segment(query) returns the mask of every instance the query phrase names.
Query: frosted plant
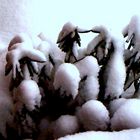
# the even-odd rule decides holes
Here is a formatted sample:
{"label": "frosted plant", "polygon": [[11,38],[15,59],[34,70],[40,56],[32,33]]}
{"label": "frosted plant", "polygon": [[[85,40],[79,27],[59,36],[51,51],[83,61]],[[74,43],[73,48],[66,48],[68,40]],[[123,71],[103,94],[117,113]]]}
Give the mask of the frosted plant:
{"label": "frosted plant", "polygon": [[81,41],[79,33],[86,33],[92,31],[90,30],[80,29],[80,28],[73,25],[72,23],[68,22],[66,23],[65,23],[62,29],[59,34],[57,41],[58,44],[59,42],[59,46],[62,50],[63,51],[66,53],[65,61],[68,62],[72,62],[77,60],[79,54],[78,53],[78,46],[81,46],[81,42],[79,41]]}
{"label": "frosted plant", "polygon": [[[99,97],[101,100],[104,99],[109,99],[118,98],[123,92],[124,84],[126,76],[126,73],[124,59],[123,57],[124,53],[124,40],[122,34],[117,32],[112,31],[103,26],[96,26],[92,29],[94,33],[95,32],[98,32],[103,41],[104,39],[106,43],[105,48],[105,55],[109,54],[108,55],[107,58],[106,63],[104,63],[102,67],[99,75],[100,79],[100,92]],[[97,40],[100,41],[100,40],[101,39]]]}
{"label": "frosted plant", "polygon": [[104,63],[106,56],[107,50],[106,52],[107,49],[105,47],[105,42],[100,34],[96,36],[95,35],[94,39],[93,39],[88,43],[87,48],[86,55],[92,55],[97,58],[99,64],[102,65]]}
{"label": "frosted plant", "polygon": [[[136,15],[132,17],[128,25],[124,28],[122,32],[124,36],[125,37],[127,38],[126,41],[128,43],[128,47],[125,52],[125,58],[127,69],[127,76],[125,86],[124,88],[125,90],[130,87],[133,82],[135,85],[135,81],[137,83],[137,81],[140,77],[140,71],[139,67],[140,57],[140,48],[139,50],[140,46],[140,17]],[[136,84],[137,85],[138,87],[138,84]]]}
{"label": "frosted plant", "polygon": [[11,41],[9,45],[8,50],[6,57],[7,65],[6,63],[5,70],[5,74],[8,75],[12,68],[12,76],[15,80],[16,76],[16,72],[18,72],[22,75],[21,71],[20,64],[21,59],[28,58],[30,60],[32,60],[38,62],[45,62],[46,60],[46,58],[43,53],[38,50],[34,48],[31,40],[29,36],[25,34],[22,34],[15,36]]}
{"label": "frosted plant", "polygon": [[96,59],[92,56],[88,56],[80,60],[73,64],[78,68],[78,69],[80,73],[81,80],[79,86],[79,92],[76,99],[79,105],[80,104],[81,104],[87,101],[92,99],[96,99],[98,98],[99,88],[98,75],[100,68]]}
{"label": "frosted plant", "polygon": [[36,129],[36,121],[35,123],[37,113],[41,103],[41,96],[39,88],[37,84],[34,80],[31,80],[31,78],[26,64],[25,63],[23,70],[23,74],[24,78],[19,85],[16,90],[14,94],[15,94],[14,97],[15,104],[14,105],[14,117],[15,123],[17,127],[18,134],[23,137],[31,138],[35,135]]}
{"label": "frosted plant", "polygon": [[[111,126],[112,130],[118,130],[118,122],[119,120],[122,126],[128,118],[131,119],[131,113],[135,114],[138,110],[134,110],[135,103],[131,102],[129,105],[131,112],[128,111],[128,106],[124,107],[127,101],[123,98],[114,100],[115,98],[119,98],[127,87],[134,82],[136,90],[134,96],[139,98],[139,82],[137,78],[139,75],[139,69],[136,69],[139,64],[139,27],[138,29],[139,19],[134,16],[128,26],[124,29],[123,34],[116,32],[104,26],[96,26],[90,30],[84,30],[68,22],[62,27],[57,40],[58,46],[50,41],[41,33],[37,36],[31,36],[22,33],[16,36],[10,41],[6,58],[5,75],[9,75],[12,77],[10,84],[10,89],[12,89],[14,108],[13,110],[15,127],[20,138],[25,139],[35,139],[39,140],[52,139],[56,139],[62,136],[79,132],[79,130],[86,131],[92,130],[88,137],[82,139],[94,138],[93,135],[94,135],[103,139],[105,134],[109,138],[107,139],[116,138],[112,135],[117,135],[121,140],[123,133],[107,132],[105,133],[101,132],[97,133],[93,131],[105,131],[110,129],[110,117],[112,117],[111,122]],[[86,33],[91,31],[98,34],[87,46],[88,47],[80,50],[81,42],[80,33]],[[6,137],[5,126],[8,120],[7,117],[0,128],[2,135]],[[135,128],[140,124],[130,120],[130,128]],[[126,75],[125,63],[129,71],[127,71],[129,81],[125,83]],[[129,44],[127,49],[125,49],[125,38],[128,35],[127,42]],[[4,109],[6,108],[5,103],[0,113],[4,113],[9,115]],[[112,100],[114,101],[108,102],[107,106],[103,104],[106,99]],[[123,114],[126,110],[128,115],[127,117]],[[121,116],[120,120],[118,118],[119,114]],[[139,121],[137,116],[135,120]],[[12,75],[8,74],[12,71]],[[82,133],[82,135],[86,135],[86,133]],[[99,136],[98,134],[102,134],[103,136]],[[77,138],[82,137],[76,135]],[[118,112],[123,107],[122,111]],[[45,121],[42,119],[47,118]],[[107,109],[109,106],[109,112]],[[120,121],[123,118],[123,122]],[[4,119],[0,119],[1,122]]]}

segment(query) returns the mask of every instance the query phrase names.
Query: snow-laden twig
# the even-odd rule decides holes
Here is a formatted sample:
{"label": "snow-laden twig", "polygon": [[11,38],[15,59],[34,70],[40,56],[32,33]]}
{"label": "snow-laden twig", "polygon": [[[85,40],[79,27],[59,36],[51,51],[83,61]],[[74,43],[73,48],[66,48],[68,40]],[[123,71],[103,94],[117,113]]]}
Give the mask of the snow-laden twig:
{"label": "snow-laden twig", "polygon": [[82,29],[73,25],[71,22],[66,22],[68,23],[65,23],[62,29],[59,34],[57,41],[58,44],[59,42],[59,45],[58,45],[61,49],[63,51],[66,53],[65,60],[67,62],[72,62],[76,61],[79,57],[78,50],[79,46],[81,46],[81,39],[79,33],[86,33],[91,31],[92,30],[88,30]]}
{"label": "snow-laden twig", "polygon": [[24,104],[29,111],[33,111],[33,110],[37,107],[35,106],[40,107],[41,96],[39,88],[37,84],[34,80],[31,80],[30,74],[28,70],[27,65],[25,65],[24,68],[24,79],[17,88],[16,91],[16,97],[17,102],[21,102],[24,107]]}
{"label": "snow-laden twig", "polygon": [[25,34],[21,34],[19,35],[14,37],[11,41],[8,48],[9,51],[7,52],[6,59],[7,63],[5,67],[6,67],[5,72],[6,76],[10,72],[12,68],[13,77],[15,80],[16,76],[16,71],[20,72],[21,73],[20,63],[19,61],[24,58],[28,58],[33,61],[40,62],[45,62],[46,60],[46,58],[43,53],[38,50],[34,48],[31,40],[29,36]]}
{"label": "snow-laden twig", "polygon": [[[104,95],[106,96],[102,95],[100,96],[104,96],[104,100],[105,99],[111,98],[109,99],[117,98],[123,93],[123,89],[126,76],[125,66],[124,61],[124,56],[123,58],[124,52],[124,39],[122,34],[117,32],[111,31],[105,27],[103,26],[96,26],[93,28],[93,32],[99,32],[103,40],[105,40],[106,44],[105,49],[107,49],[107,51],[106,52],[110,51],[109,61],[108,59],[107,63],[108,64],[105,64],[103,68],[104,68],[103,74],[98,76],[101,76],[102,80],[100,80],[100,82],[104,82],[104,84],[99,83],[104,86],[100,88],[101,90],[104,89],[103,93],[101,91],[101,94],[106,94]],[[104,53],[106,54],[108,53]]]}
{"label": "snow-laden twig", "polygon": [[138,15],[134,15],[131,19],[128,25],[124,28],[122,32],[125,38],[126,37],[127,37],[126,41],[129,42],[132,38],[134,35],[134,39],[135,37],[133,44],[134,42],[134,46],[135,46],[139,45],[140,41],[140,26],[139,28],[140,22],[140,17]]}
{"label": "snow-laden twig", "polygon": [[139,72],[140,71],[139,68],[140,52],[140,46],[139,48],[140,44],[140,17],[136,15],[134,15],[131,19],[128,25],[124,28],[122,32],[125,38],[126,37],[127,37],[126,42],[129,43],[127,50],[125,54],[125,58],[127,69],[127,75],[125,85],[125,90],[130,86],[132,85],[130,84],[137,82],[137,81],[140,77]]}
{"label": "snow-laden twig", "polygon": [[84,58],[83,59],[78,61],[79,62],[74,63],[75,65],[78,69],[80,73],[81,80],[79,86],[79,92],[77,96],[76,101],[80,104],[81,104],[87,101],[92,99],[96,99],[98,98],[99,88],[98,76],[100,68],[96,59],[92,56],[88,56]]}
{"label": "snow-laden twig", "polygon": [[17,135],[21,137],[32,138],[36,135],[36,123],[37,119],[36,115],[37,115],[36,113],[40,107],[41,101],[41,96],[38,84],[33,80],[31,80],[31,77],[28,69],[26,63],[23,68],[23,76],[24,78],[16,89],[14,95],[14,111],[13,109],[14,117],[14,121],[16,128],[18,134]]}

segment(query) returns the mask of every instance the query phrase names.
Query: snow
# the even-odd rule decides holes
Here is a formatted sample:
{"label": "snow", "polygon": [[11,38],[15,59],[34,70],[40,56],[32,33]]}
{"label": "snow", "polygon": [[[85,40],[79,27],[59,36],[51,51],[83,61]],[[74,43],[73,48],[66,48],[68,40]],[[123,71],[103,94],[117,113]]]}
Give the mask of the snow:
{"label": "snow", "polygon": [[[110,60],[109,58],[107,65],[106,63],[106,67],[104,75],[104,81],[106,84],[105,94],[105,98],[106,100],[109,96],[112,99],[116,97],[117,98],[123,93],[123,89],[125,81],[126,75],[126,73],[124,59],[123,54],[124,56],[124,39],[121,33],[119,33],[115,31],[109,29],[103,26],[98,26],[93,30],[97,31],[96,30],[100,32],[100,33],[103,38],[107,42],[106,45],[107,49],[113,46],[114,51],[110,54]],[[112,42],[112,46],[110,46],[111,44]]]}
{"label": "snow", "polygon": [[88,56],[79,61],[75,63],[75,65],[78,69],[80,73],[80,77],[83,78],[85,76],[93,76],[97,77],[98,75],[98,71],[99,73],[100,67],[99,66],[96,58],[92,56]]}
{"label": "snow", "polygon": [[57,120],[52,123],[52,125],[53,135],[55,139],[61,137],[65,136],[69,134],[73,134],[78,132],[80,127],[79,128],[79,124],[78,120],[76,116],[68,115],[64,115],[60,116]]}
{"label": "snow", "polygon": [[102,41],[102,37],[103,36],[99,35],[97,36],[88,43],[87,48],[87,54],[89,54],[93,52],[95,48],[99,43],[100,42]]}
{"label": "snow", "polygon": [[86,57],[79,61],[74,64],[78,69],[79,70],[81,79],[86,77],[86,79],[85,80],[81,80],[79,87],[80,87],[79,89],[79,93],[76,100],[77,100],[79,104],[81,104],[85,102],[86,101],[93,99],[97,99],[99,91],[98,72],[99,73],[100,68],[99,66],[96,58],[92,56],[86,56]]}
{"label": "snow", "polygon": [[43,53],[44,53],[44,54],[48,60],[48,58],[49,54],[55,58],[62,59],[64,59],[64,54],[58,47],[55,43],[51,43],[50,41],[46,40],[44,41],[43,41],[38,45],[37,49]]}
{"label": "snow", "polygon": [[107,74],[106,80],[107,82],[105,92],[105,98],[107,98],[110,94],[110,96],[112,100],[115,96],[116,97],[118,98],[124,91],[123,89],[125,81],[126,75],[126,70],[124,62],[123,54],[122,54],[115,52],[114,53],[112,57],[111,55],[111,58],[108,63],[107,66],[105,73],[106,76]]}
{"label": "snow", "polygon": [[57,91],[60,87],[60,95],[64,96],[62,95],[68,96],[72,95],[73,99],[75,98],[78,93],[78,89],[80,80],[81,79],[80,76],[79,70],[72,64],[68,63],[64,63],[60,65],[56,71],[54,78],[54,87]]}
{"label": "snow", "polygon": [[86,131],[91,130],[97,130],[95,131],[101,130],[103,131],[107,129],[108,128],[109,120],[110,122],[109,114],[108,110],[106,108],[100,101],[94,100],[89,100],[78,109],[77,116],[79,118],[80,122],[83,126]]}
{"label": "snow", "polygon": [[27,57],[34,61],[41,62],[45,62],[46,60],[46,58],[42,52],[34,48],[32,47],[34,47],[32,43],[31,38],[30,39],[29,35],[22,33],[23,34],[16,35],[11,41],[8,48],[8,52],[6,56],[7,63],[6,66],[6,71],[8,71],[12,66],[13,78],[16,78],[16,70],[17,68],[18,72],[21,72],[19,60],[20,61],[22,58]]}
{"label": "snow", "polygon": [[140,114],[139,110],[140,106],[140,100],[138,99],[129,99],[122,105],[121,106],[121,107],[116,111],[111,119],[111,129],[114,130],[118,130],[116,131],[120,130],[127,129],[132,129],[140,127]]}
{"label": "snow", "polygon": [[79,57],[78,44],[75,42],[74,41],[72,51],[74,56],[75,56],[77,60]]}
{"label": "snow", "polygon": [[114,132],[116,131],[112,132],[103,132],[99,131],[97,132],[93,131],[80,133],[73,135],[69,135],[65,137],[60,138],[57,140],[130,140],[134,139],[135,140],[139,140],[140,138],[140,128],[136,128],[138,129],[122,130],[124,131]]}
{"label": "snow", "polygon": [[59,42],[70,33],[72,32],[77,28],[70,22],[66,22],[68,23],[65,23],[63,27],[58,36],[57,43]]}
{"label": "snow", "polygon": [[125,41],[129,42],[132,37],[132,35],[135,35],[135,39],[134,43],[136,46],[140,44],[140,36],[139,38],[140,34],[140,26],[139,28],[140,24],[140,16],[139,15],[136,15],[132,16],[132,17],[128,25],[124,28],[122,32],[124,36],[127,36],[127,40]]}
{"label": "snow", "polygon": [[112,101],[110,101],[109,106],[109,110],[111,118],[117,110],[128,100],[124,98],[118,98],[120,99],[116,99]]}
{"label": "snow", "polygon": [[[78,6],[81,8],[77,10],[77,6],[80,2],[71,1],[71,3],[63,2],[59,2],[53,1],[49,2],[44,2],[45,0],[35,2],[32,0],[29,2],[26,0],[21,0],[19,4],[19,0],[13,0],[10,4],[8,0],[1,0],[0,13],[0,21],[1,37],[2,39],[7,38],[6,44],[8,43],[11,37],[17,33],[22,31],[30,33],[36,34],[39,30],[44,28],[49,36],[58,32],[57,29],[61,25],[68,19],[75,21],[78,21],[78,24],[87,25],[95,25],[96,19],[98,23],[99,20],[108,22],[110,26],[122,23],[122,22],[126,22],[124,18],[134,12],[131,7],[133,5],[136,9],[137,2],[133,1],[128,2],[130,6],[126,5],[125,1],[120,3],[118,2],[114,4],[114,2],[109,1],[110,4],[115,5],[108,8],[108,3],[100,1],[94,3],[96,5],[92,14],[93,19],[90,17],[91,9],[93,10],[93,2],[86,1]],[[92,90],[98,92],[98,84],[97,80],[99,69],[95,62],[93,66],[92,60],[86,60],[83,64],[79,64],[78,69],[70,72],[68,70],[64,70],[64,75],[67,71],[66,78],[68,83],[63,82],[59,87],[63,87],[62,91],[63,90],[70,91],[74,98],[77,94],[79,79],[87,75],[87,79],[85,82],[85,86],[81,94],[85,89],[89,94],[86,95],[87,100],[95,98],[96,100],[96,94],[93,94]],[[5,130],[6,122],[10,120],[11,122],[11,113],[12,103],[10,95],[11,93],[8,88],[9,84],[9,77],[11,77],[11,72],[6,78],[4,74],[5,60],[5,52],[3,55],[3,48],[7,49],[7,45],[3,47],[0,47],[1,60],[0,62],[1,66],[0,71],[0,85],[1,83],[0,92],[0,101],[1,109],[0,130],[6,138]],[[127,139],[125,140],[133,139],[137,140],[140,139],[140,129],[131,130],[116,132],[87,132],[73,136],[73,139],[99,139],[118,139],[116,140]],[[59,50],[59,48],[57,52],[52,51],[57,49],[57,45],[55,49],[47,42],[35,41],[33,45],[36,52],[29,53],[28,51],[27,56],[33,59],[38,55],[37,61],[38,60],[42,59],[46,61],[48,54],[54,57],[57,64],[55,71],[57,73],[61,64],[61,56]],[[110,81],[109,85],[114,85],[117,83],[116,90],[113,86],[106,89],[107,95],[114,92],[119,89],[117,96],[118,97],[122,91],[118,88],[120,79],[125,77],[120,69],[123,69],[122,63],[114,63],[114,59],[113,62],[114,66],[118,67],[123,74],[121,76],[121,73],[117,75],[117,71],[110,73],[110,77],[113,77]],[[136,45],[139,45],[140,41],[139,34],[139,17],[134,16],[131,21],[126,28],[128,32],[128,36],[127,41],[130,39],[132,34],[135,33],[136,37]],[[34,97],[39,95],[37,84],[36,85],[32,80],[31,85],[31,90],[28,86],[29,83],[25,87],[29,89],[32,94],[28,96],[28,93],[22,101],[28,104],[27,100],[32,102],[31,103],[27,108],[33,109],[35,104],[34,100],[36,100]],[[109,104],[113,109],[112,113],[119,111],[125,104],[121,98],[120,101],[116,102],[114,100],[115,105]],[[20,50],[8,54],[11,56],[9,57],[10,61],[12,56],[17,55],[14,59],[13,65],[19,69],[19,63],[17,62],[20,58]],[[94,48],[94,44],[97,44],[100,39],[104,35],[99,35],[99,38],[92,41],[88,48],[89,54]],[[78,48],[73,48],[74,55],[78,58],[79,57],[78,50],[81,54],[80,49],[76,50]],[[66,124],[72,121],[65,123],[65,119],[62,119],[65,116],[61,116],[57,121],[58,121],[58,127],[60,123],[59,119],[62,120],[62,124]],[[110,45],[111,36],[107,35],[107,41]],[[24,48],[30,44],[29,42],[21,46]],[[99,7],[105,12],[94,12],[95,11],[98,11]],[[58,77],[57,82],[61,81],[61,73]],[[113,43],[118,46],[118,40],[116,43],[113,37]],[[74,26],[69,24],[72,30],[75,28]],[[67,125],[65,130],[69,130],[69,124]],[[91,64],[90,68],[85,64],[87,63]],[[132,102],[129,106],[134,106],[135,103]],[[116,70],[115,67],[111,67],[112,71]],[[130,112],[129,107],[124,110]],[[67,7],[72,7],[72,10],[68,10]],[[132,112],[138,113],[134,108]],[[117,52],[124,51],[119,48],[116,49],[120,50]],[[41,55],[40,51],[46,54],[45,55]],[[35,62],[36,72],[38,69]],[[12,49],[17,48],[16,44]],[[119,6],[119,13],[114,11],[117,11]],[[115,74],[118,79],[114,79]],[[38,9],[38,7],[43,7],[42,9]],[[115,15],[124,15],[119,17]],[[116,97],[116,92],[114,95],[111,96]],[[44,10],[48,10],[47,14]],[[84,23],[82,19],[86,19]],[[98,110],[100,105],[97,108],[95,104],[95,106]],[[86,7],[89,7],[84,10],[86,5]],[[123,12],[128,14],[122,14]],[[109,15],[107,17],[103,15]],[[117,54],[116,60],[119,54]],[[75,91],[71,91],[72,88]],[[132,114],[133,118],[138,115],[133,116]],[[123,83],[123,79],[122,81],[121,86]],[[40,96],[38,100],[40,101]],[[105,34],[108,34],[107,31]],[[31,104],[34,104],[33,107]],[[80,12],[80,16],[78,16]],[[52,19],[52,23],[50,22]],[[71,77],[71,73],[73,74]],[[22,90],[23,92],[26,90]],[[63,129],[63,125],[61,125]],[[100,116],[97,117],[100,118]]]}
{"label": "snow", "polygon": [[[28,47],[28,48],[32,48],[32,41],[28,34],[24,33],[19,33],[19,34],[14,36],[11,40],[8,46],[8,51],[13,50],[11,49],[16,49],[18,46],[14,44],[26,42],[27,44],[26,45],[28,44]],[[26,48],[27,46],[25,46]]]}
{"label": "snow", "polygon": [[32,80],[23,80],[17,88],[16,91],[17,104],[18,102],[22,103],[23,106],[24,104],[29,111],[33,111],[35,108],[35,106],[41,107],[40,106],[41,97],[39,88],[36,82]]}
{"label": "snow", "polygon": [[79,86],[80,86],[78,95],[77,96],[76,100],[79,104],[79,105],[84,103],[85,102],[89,100],[93,100],[94,99],[96,100],[98,97],[99,89],[99,85],[98,78],[93,76],[88,76],[85,81],[81,82]]}

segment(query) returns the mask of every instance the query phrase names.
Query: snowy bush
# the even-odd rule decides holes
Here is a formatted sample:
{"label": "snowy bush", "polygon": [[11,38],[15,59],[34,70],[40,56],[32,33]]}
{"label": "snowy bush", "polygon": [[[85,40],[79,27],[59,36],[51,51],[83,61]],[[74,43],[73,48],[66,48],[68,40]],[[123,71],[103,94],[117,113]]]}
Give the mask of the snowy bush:
{"label": "snowy bush", "polygon": [[[65,24],[60,32],[57,40],[57,44],[51,42],[41,33],[37,36],[32,36],[25,33],[18,34],[10,41],[6,55],[5,74],[10,80],[7,87],[9,87],[10,97],[3,98],[13,105],[10,105],[2,100],[0,100],[0,104],[4,104],[1,108],[1,116],[5,116],[5,119],[0,119],[1,123],[0,132],[3,138],[9,137],[9,136],[16,140],[23,139],[43,140],[48,139],[56,139],[63,136],[76,133],[80,133],[73,136],[64,137],[59,139],[105,139],[123,139],[125,135],[131,136],[130,131],[135,139],[135,133],[139,134],[138,129],[129,131],[111,132],[117,130],[130,129],[139,127],[139,99],[130,99],[122,98],[124,94],[127,94],[127,91],[131,85],[135,87],[134,88],[131,98],[139,98],[140,96],[139,90],[140,84],[140,69],[139,65],[140,60],[139,41],[140,32],[139,28],[140,24],[140,18],[137,16],[133,16],[129,24],[120,33],[103,25],[95,26],[88,30],[82,29],[69,22]],[[96,33],[95,37],[89,42],[87,46],[82,47],[80,34],[89,32]],[[96,131],[111,131],[109,132],[95,132]],[[93,132],[84,132],[89,130]],[[11,131],[15,133],[11,135]],[[8,122],[9,127],[6,126]],[[9,111],[5,111],[6,108]]]}

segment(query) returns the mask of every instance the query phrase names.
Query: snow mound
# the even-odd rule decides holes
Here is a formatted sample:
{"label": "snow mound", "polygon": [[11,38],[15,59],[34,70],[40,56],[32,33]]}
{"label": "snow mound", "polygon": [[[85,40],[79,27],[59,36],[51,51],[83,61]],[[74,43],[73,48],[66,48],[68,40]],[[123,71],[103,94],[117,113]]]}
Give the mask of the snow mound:
{"label": "snow mound", "polygon": [[140,128],[137,129],[125,130],[117,132],[94,132],[96,131],[86,132],[80,133],[73,135],[69,135],[65,137],[60,138],[57,140],[133,140],[131,139],[135,140],[139,140],[140,138]]}
{"label": "snow mound", "polygon": [[53,133],[54,137],[57,138],[65,136],[69,134],[73,134],[78,132],[79,130],[79,125],[78,120],[76,116],[68,115],[64,115],[60,116],[55,122],[54,121],[52,125]]}
{"label": "snow mound", "polygon": [[118,131],[119,130],[127,129],[131,129],[140,127],[140,114],[139,110],[140,106],[140,100],[138,99],[130,99],[124,103],[114,114],[114,115],[111,119],[111,129],[114,130]]}
{"label": "snow mound", "polygon": [[39,88],[36,82],[32,80],[23,80],[17,88],[16,97],[17,95],[17,101],[22,103],[26,106],[29,111],[31,111],[35,109],[35,105],[36,106],[40,107],[41,96]]}
{"label": "snow mound", "polygon": [[91,101],[88,101],[84,104],[82,106],[78,111],[77,113],[77,117],[78,117],[85,130],[103,130],[103,131],[107,129],[108,128],[109,120],[110,122],[109,114],[108,110],[106,108],[100,101],[94,100],[89,100]]}
{"label": "snow mound", "polygon": [[128,100],[124,98],[118,98],[120,99],[116,99],[110,102],[109,106],[110,116],[113,116],[114,113]]}

